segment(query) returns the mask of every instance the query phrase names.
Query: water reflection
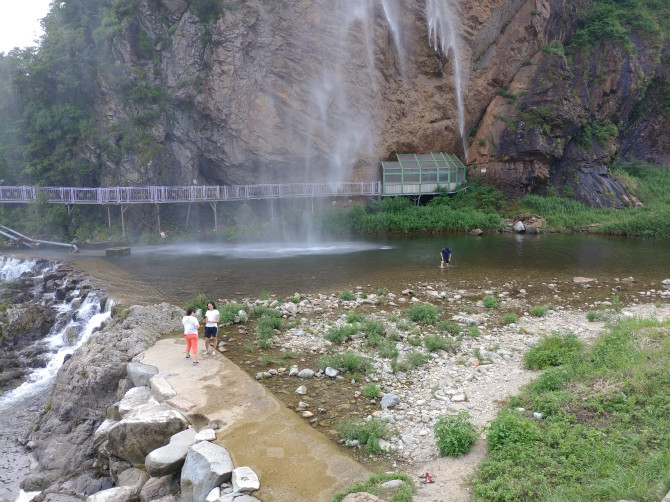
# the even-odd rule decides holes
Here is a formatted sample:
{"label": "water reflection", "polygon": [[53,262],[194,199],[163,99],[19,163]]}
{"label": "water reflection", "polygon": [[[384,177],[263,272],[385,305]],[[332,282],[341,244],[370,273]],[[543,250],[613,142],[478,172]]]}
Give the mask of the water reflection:
{"label": "water reflection", "polygon": [[[339,291],[369,284],[376,288],[390,287],[396,289],[422,281],[447,281],[453,285],[461,283],[479,284],[486,279],[494,281],[540,281],[582,275],[605,279],[634,276],[638,282],[660,281],[670,275],[670,246],[669,242],[569,234],[518,235],[520,234],[488,234],[477,238],[465,235],[431,236],[409,238],[397,237],[381,237],[325,243],[275,242],[246,244],[220,243],[189,243],[133,247],[131,256],[109,259],[128,272],[149,282],[173,300],[183,302],[199,292],[215,298],[230,298],[242,296],[257,296],[264,291],[280,295],[290,295],[297,291],[304,293]],[[453,250],[452,267],[440,270],[440,249],[447,245]]]}

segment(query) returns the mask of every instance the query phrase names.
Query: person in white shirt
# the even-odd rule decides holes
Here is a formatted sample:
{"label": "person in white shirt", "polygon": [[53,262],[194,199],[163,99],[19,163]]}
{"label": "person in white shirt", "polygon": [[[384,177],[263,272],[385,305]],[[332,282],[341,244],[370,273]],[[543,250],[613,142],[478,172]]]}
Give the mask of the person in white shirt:
{"label": "person in white shirt", "polygon": [[219,311],[217,310],[214,302],[210,301],[207,305],[207,310],[205,314],[206,323],[205,328],[205,354],[209,356],[209,345],[212,344],[212,350],[211,354],[214,355],[215,352],[218,329],[218,324],[220,317]]}
{"label": "person in white shirt", "polygon": [[198,334],[199,324],[198,320],[193,314],[193,308],[188,307],[186,311],[187,315],[183,317],[182,322],[184,329],[184,334],[186,341],[186,359],[190,357],[189,351],[190,352],[192,348],[193,355],[193,365],[198,365],[197,356]]}

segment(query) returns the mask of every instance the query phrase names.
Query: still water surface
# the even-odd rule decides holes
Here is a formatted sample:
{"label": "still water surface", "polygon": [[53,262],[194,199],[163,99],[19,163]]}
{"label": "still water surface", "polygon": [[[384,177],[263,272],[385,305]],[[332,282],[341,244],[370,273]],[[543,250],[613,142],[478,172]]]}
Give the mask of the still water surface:
{"label": "still water surface", "polygon": [[[148,282],[171,299],[181,303],[199,293],[216,298],[257,297],[263,292],[286,296],[296,292],[305,293],[341,291],[369,284],[374,288],[408,286],[423,281],[447,281],[451,283],[479,284],[486,279],[500,284],[510,280],[520,281],[567,280],[574,276],[585,276],[608,280],[633,276],[638,285],[646,287],[670,276],[670,242],[573,234],[524,235],[508,233],[473,237],[465,235],[377,238],[327,242],[234,244],[230,243],[185,243],[160,246],[133,246],[131,255],[108,260],[133,275]],[[440,270],[440,249],[448,245],[453,251],[452,267]]]}

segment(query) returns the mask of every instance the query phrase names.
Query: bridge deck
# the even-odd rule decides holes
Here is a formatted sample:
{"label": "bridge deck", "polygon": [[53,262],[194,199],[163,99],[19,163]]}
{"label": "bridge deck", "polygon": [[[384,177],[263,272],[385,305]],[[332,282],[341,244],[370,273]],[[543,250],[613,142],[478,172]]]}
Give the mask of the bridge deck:
{"label": "bridge deck", "polygon": [[381,182],[339,182],[218,186],[159,186],[92,188],[62,187],[0,186],[0,202],[26,203],[40,199],[53,203],[68,204],[135,204],[158,203],[209,202],[257,199],[356,196],[373,196],[381,194]]}
{"label": "bridge deck", "polygon": [[[371,182],[335,182],[215,186],[157,186],[90,188],[68,187],[0,186],[0,203],[26,203],[38,200],[44,200],[51,203],[72,205],[81,204],[126,204],[206,202],[231,201],[258,199],[304,198],[366,196],[428,195],[438,193],[438,183],[426,183],[396,184],[373,181]],[[454,189],[457,184],[448,184],[447,188]]]}

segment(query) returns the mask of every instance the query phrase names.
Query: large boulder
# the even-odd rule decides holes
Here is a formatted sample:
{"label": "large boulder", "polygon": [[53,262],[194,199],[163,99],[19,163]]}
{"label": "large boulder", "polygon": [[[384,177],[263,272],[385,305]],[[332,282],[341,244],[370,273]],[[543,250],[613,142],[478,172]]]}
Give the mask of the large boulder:
{"label": "large boulder", "polygon": [[144,465],[146,456],[154,450],[167,444],[173,435],[188,428],[188,422],[183,415],[166,404],[153,405],[149,404],[140,407],[133,413],[111,426],[107,432],[107,453],[127,461],[133,465]]}
{"label": "large boulder", "polygon": [[190,447],[195,443],[196,433],[195,428],[189,428],[172,436],[168,444],[153,451],[148,454],[145,461],[145,468],[152,477],[160,477],[179,472],[184,463]]}
{"label": "large boulder", "polygon": [[230,481],[234,467],[230,454],[225,448],[208,442],[201,442],[192,446],[189,450],[181,474],[181,482],[182,502],[203,502],[211,490],[224,482]]}

